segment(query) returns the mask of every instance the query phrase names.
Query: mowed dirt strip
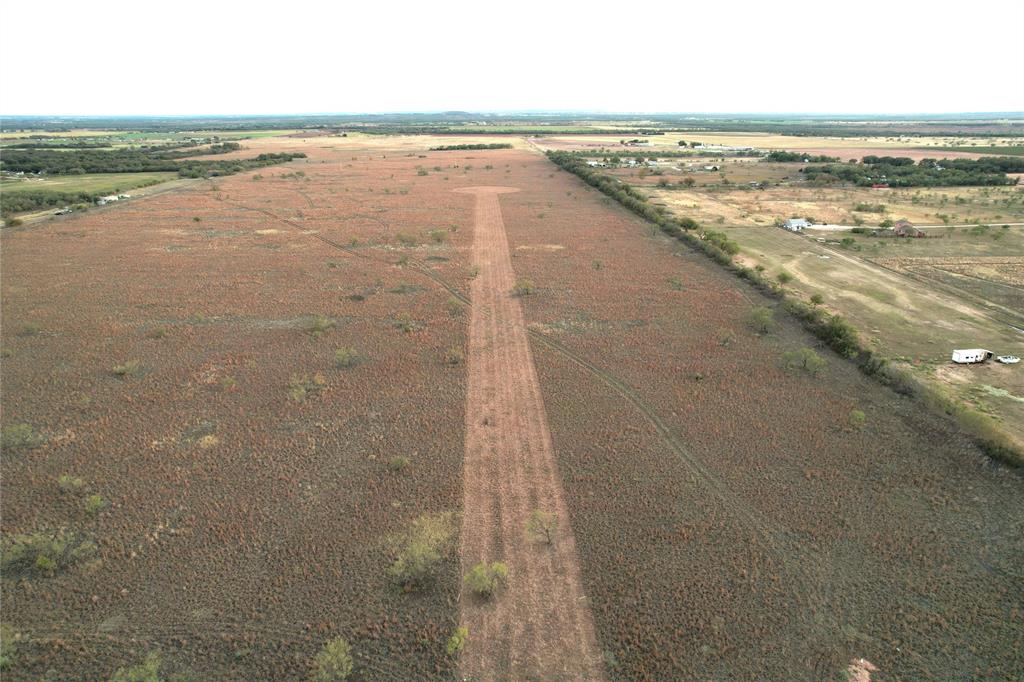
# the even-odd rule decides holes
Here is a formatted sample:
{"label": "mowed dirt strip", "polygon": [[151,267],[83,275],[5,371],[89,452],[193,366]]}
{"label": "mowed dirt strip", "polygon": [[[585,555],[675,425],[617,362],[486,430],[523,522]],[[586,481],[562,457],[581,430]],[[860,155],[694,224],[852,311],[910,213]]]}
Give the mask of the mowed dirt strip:
{"label": "mowed dirt strip", "polygon": [[[513,291],[515,280],[498,195],[518,190],[501,187],[473,187],[455,191],[475,195],[473,263],[479,270],[471,285],[472,306],[467,383],[463,521],[461,539],[461,560],[464,574],[479,562],[503,561],[508,567],[507,587],[484,601],[464,587],[460,599],[461,621],[470,634],[461,659],[462,675],[471,680],[504,679],[599,679],[603,676],[591,613],[582,589],[577,555],[521,306]],[[524,526],[535,508],[556,515],[559,527],[551,545],[527,537]]]}

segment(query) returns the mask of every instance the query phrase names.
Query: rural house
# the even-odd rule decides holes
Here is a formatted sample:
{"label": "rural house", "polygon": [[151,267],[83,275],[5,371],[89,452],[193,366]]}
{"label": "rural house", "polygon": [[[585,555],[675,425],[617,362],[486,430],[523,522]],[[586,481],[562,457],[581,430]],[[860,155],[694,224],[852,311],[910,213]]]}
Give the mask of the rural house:
{"label": "rural house", "polygon": [[799,232],[808,227],[810,227],[810,223],[806,219],[800,218],[792,218],[785,221],[781,226],[785,229],[792,232]]}

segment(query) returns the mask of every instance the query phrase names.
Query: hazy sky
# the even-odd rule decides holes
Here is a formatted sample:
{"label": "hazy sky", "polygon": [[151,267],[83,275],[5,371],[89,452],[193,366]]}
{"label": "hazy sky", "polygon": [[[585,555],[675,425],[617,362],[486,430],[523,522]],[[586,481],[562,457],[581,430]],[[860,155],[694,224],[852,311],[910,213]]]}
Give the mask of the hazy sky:
{"label": "hazy sky", "polygon": [[552,110],[753,112],[896,113],[1024,110],[1024,1],[938,2],[865,1],[840,3],[791,1],[744,3],[629,2],[434,2],[282,3],[170,2],[30,2],[2,0],[4,68],[0,77],[0,114],[158,115],[470,110]]}

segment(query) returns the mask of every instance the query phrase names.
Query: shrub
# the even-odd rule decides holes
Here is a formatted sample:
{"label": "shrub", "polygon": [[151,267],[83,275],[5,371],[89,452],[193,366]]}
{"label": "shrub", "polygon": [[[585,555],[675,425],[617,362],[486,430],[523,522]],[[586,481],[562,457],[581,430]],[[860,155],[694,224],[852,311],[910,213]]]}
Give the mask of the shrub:
{"label": "shrub", "polygon": [[0,569],[9,575],[28,574],[53,574],[56,570],[65,568],[93,554],[96,549],[95,544],[79,534],[60,529],[56,531],[39,531],[15,535],[4,539],[0,547]]}
{"label": "shrub", "polygon": [[114,366],[111,371],[116,376],[121,378],[136,377],[140,375],[142,371],[142,366],[137,360],[131,360],[119,365]]}
{"label": "shrub", "polygon": [[811,348],[805,347],[797,350],[784,352],[782,357],[784,366],[788,369],[801,369],[814,376],[819,375],[826,367],[826,361],[822,358]]}
{"label": "shrub", "polygon": [[85,509],[88,514],[93,515],[97,514],[100,511],[107,506],[107,502],[100,494],[93,494],[88,496],[85,502]]}
{"label": "shrub", "polygon": [[759,334],[767,334],[773,329],[775,324],[773,311],[769,308],[762,306],[756,306],[747,314],[747,325]]}
{"label": "shrub", "polygon": [[323,315],[316,315],[311,319],[306,328],[307,333],[314,338],[318,338],[330,330],[337,326],[337,322],[333,319]]}
{"label": "shrub", "polygon": [[864,412],[858,409],[852,409],[849,416],[851,427],[859,428],[865,424],[866,420],[866,416]]}
{"label": "shrub", "polygon": [[814,293],[810,298],[811,304],[816,306],[821,305],[824,301],[823,296],[819,293]]}
{"label": "shrub", "polygon": [[442,244],[446,242],[448,235],[447,231],[443,229],[436,229],[428,232],[428,234],[433,241],[438,244]]}
{"label": "shrub", "polygon": [[533,294],[535,290],[535,285],[530,279],[519,279],[516,283],[513,289],[513,294],[517,296],[525,296]]}
{"label": "shrub", "polygon": [[320,373],[315,373],[311,379],[308,375],[293,375],[289,383],[289,396],[298,403],[304,401],[308,394],[317,392],[323,389],[326,385],[326,378]]}
{"label": "shrub", "polygon": [[36,324],[32,323],[27,323],[21,327],[18,335],[24,337],[29,337],[38,335],[40,331],[40,327]]}
{"label": "shrub", "polygon": [[356,349],[349,347],[335,349],[334,360],[336,368],[351,368],[359,362],[360,358]]}
{"label": "shrub", "polygon": [[17,227],[22,225],[23,221],[19,218],[7,218],[5,221],[5,227]]}
{"label": "shrub", "polygon": [[410,333],[421,328],[421,324],[413,319],[409,313],[404,312],[399,314],[395,317],[394,326],[405,333]]}
{"label": "shrub", "polygon": [[62,474],[58,479],[58,485],[61,490],[65,492],[75,492],[80,490],[85,487],[85,482],[82,478],[73,476],[69,474]]}
{"label": "shrub", "polygon": [[483,598],[489,598],[507,578],[508,569],[504,563],[496,562],[489,564],[482,562],[472,568],[470,572],[465,576],[464,580],[468,588],[477,596]]}
{"label": "shrub", "polygon": [[455,533],[454,514],[449,512],[425,515],[416,519],[409,530],[399,538],[395,559],[388,571],[391,576],[401,583],[406,590],[421,588],[433,577],[446,554],[451,550]]}
{"label": "shrub", "polygon": [[526,527],[527,534],[535,539],[544,541],[548,544],[552,544],[557,527],[557,517],[552,513],[537,509],[532,512],[530,517],[527,522]]}
{"label": "shrub", "polygon": [[327,642],[315,658],[314,665],[315,669],[314,678],[317,682],[335,682],[345,680],[350,676],[353,670],[353,660],[351,654],[351,647],[347,641],[340,636]]}
{"label": "shrub", "polygon": [[[6,624],[0,624],[0,671],[8,669],[12,665],[17,648],[17,636],[12,627]],[[464,628],[459,629],[464,631]],[[455,634],[458,634],[458,629]]]}
{"label": "shrub", "polygon": [[463,309],[463,302],[454,296],[450,296],[446,302],[446,307],[449,315],[455,316],[461,314]]}
{"label": "shrub", "polygon": [[388,468],[393,472],[399,472],[405,469],[409,463],[409,458],[402,456],[396,456],[389,461]]}
{"label": "shrub", "polygon": [[464,627],[458,627],[448,640],[446,646],[446,651],[449,656],[457,656],[462,650],[468,637],[468,629]]}
{"label": "shrub", "polygon": [[159,671],[161,666],[161,658],[158,652],[150,652],[146,657],[143,663],[134,666],[119,668],[110,679],[110,682],[160,682],[161,679]]}
{"label": "shrub", "polygon": [[793,276],[789,273],[784,270],[779,272],[777,276],[777,280],[782,284],[787,284],[793,280]]}
{"label": "shrub", "polygon": [[17,423],[4,426],[0,430],[0,449],[7,451],[18,451],[32,449],[40,446],[46,442],[46,438],[37,432],[30,424],[24,423]]}
{"label": "shrub", "polygon": [[449,365],[457,365],[462,363],[464,359],[463,351],[457,347],[450,347],[445,353],[444,358],[444,362]]}

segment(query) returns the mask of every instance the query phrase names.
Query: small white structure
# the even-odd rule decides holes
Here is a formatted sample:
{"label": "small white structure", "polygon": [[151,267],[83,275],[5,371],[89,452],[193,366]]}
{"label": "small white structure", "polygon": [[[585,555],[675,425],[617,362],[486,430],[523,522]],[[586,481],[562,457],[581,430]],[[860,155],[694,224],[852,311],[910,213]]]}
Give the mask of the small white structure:
{"label": "small white structure", "polygon": [[792,218],[785,221],[781,226],[785,229],[792,232],[798,232],[812,225],[805,219],[801,218]]}
{"label": "small white structure", "polygon": [[993,353],[985,349],[954,349],[952,355],[952,362],[960,364],[966,364],[983,363],[992,357]]}

